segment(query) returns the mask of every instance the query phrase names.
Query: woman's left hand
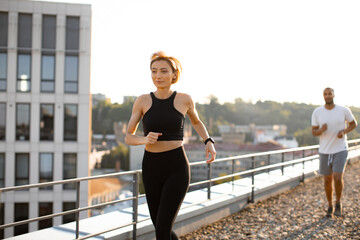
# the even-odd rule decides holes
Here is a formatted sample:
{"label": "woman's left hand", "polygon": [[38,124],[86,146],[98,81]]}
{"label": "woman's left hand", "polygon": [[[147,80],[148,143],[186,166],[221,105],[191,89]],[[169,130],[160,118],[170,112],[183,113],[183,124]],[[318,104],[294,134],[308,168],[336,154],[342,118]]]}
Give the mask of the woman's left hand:
{"label": "woman's left hand", "polygon": [[[213,143],[209,141],[206,145],[205,148],[206,156],[207,157],[205,158],[209,160],[206,160],[206,163],[210,163],[215,160],[216,156],[216,151]],[[209,158],[209,153],[212,156],[210,157],[212,158],[208,159]]]}

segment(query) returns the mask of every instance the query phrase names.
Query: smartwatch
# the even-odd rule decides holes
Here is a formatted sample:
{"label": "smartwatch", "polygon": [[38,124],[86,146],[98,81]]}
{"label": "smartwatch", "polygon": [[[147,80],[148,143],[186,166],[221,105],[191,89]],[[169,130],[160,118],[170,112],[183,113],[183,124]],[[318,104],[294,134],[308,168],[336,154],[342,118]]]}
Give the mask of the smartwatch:
{"label": "smartwatch", "polygon": [[209,141],[213,143],[214,145],[215,141],[213,140],[214,139],[210,137],[205,140],[204,141],[205,146]]}

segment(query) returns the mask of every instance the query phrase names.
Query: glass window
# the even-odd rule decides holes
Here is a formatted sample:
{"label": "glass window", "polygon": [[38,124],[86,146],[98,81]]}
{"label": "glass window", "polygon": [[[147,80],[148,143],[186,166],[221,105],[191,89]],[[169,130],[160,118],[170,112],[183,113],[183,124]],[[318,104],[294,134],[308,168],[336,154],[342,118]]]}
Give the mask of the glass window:
{"label": "glass window", "polygon": [[55,55],[43,55],[42,57],[42,61],[41,80],[41,92],[54,92],[55,88]]}
{"label": "glass window", "polygon": [[7,71],[7,54],[5,53],[1,53],[0,51],[0,91],[6,91],[6,87]]}
{"label": "glass window", "polygon": [[8,14],[4,12],[0,12],[0,46],[5,47],[7,47],[8,35]]}
{"label": "glass window", "polygon": [[[15,222],[26,220],[29,218],[29,208],[28,203],[15,203],[15,209],[14,207],[15,215],[14,213],[15,218]],[[15,226],[14,229],[14,234],[15,236],[23,234],[28,233],[28,224],[22,224],[24,225]]]}
{"label": "glass window", "polygon": [[6,132],[6,104],[4,103],[0,103],[0,140],[5,140]]}
{"label": "glass window", "polygon": [[30,14],[19,14],[18,23],[18,47],[23,48],[27,48],[31,49],[32,45],[32,15]]}
{"label": "glass window", "polygon": [[0,188],[4,188],[5,186],[5,153],[0,153]]}
{"label": "glass window", "polygon": [[[3,225],[4,223],[4,203],[0,203],[0,225]],[[2,229],[0,229],[0,239],[4,239],[4,230]]]}
{"label": "glass window", "polygon": [[78,91],[78,56],[66,56],[65,59],[65,92],[68,93],[77,93]]}
{"label": "glass window", "polygon": [[[77,159],[77,155],[74,153],[65,153],[63,156],[63,177],[64,181],[66,179],[76,178],[76,171],[77,171],[76,167]],[[75,183],[68,183],[70,184],[65,184],[63,185],[63,189],[75,189]]]}
{"label": "glass window", "polygon": [[[66,211],[72,210],[76,208],[76,206],[75,202],[63,202],[63,212]],[[70,214],[66,215],[63,216],[63,224],[75,221],[75,212],[74,214]]]}
{"label": "glass window", "polygon": [[29,54],[18,54],[18,58],[17,81],[17,91],[22,92],[30,92],[31,88],[31,55]]}
{"label": "glass window", "polygon": [[20,140],[22,141],[29,140],[30,136],[30,104],[17,104],[16,115],[16,140]]}
{"label": "glass window", "polygon": [[43,15],[42,20],[42,48],[45,49],[55,49],[56,47],[56,16],[54,15]]}
{"label": "glass window", "polygon": [[[40,153],[39,166],[39,183],[41,183],[53,181],[53,153]],[[46,186],[48,187],[43,187],[39,189],[43,189],[47,190],[52,189],[52,186]]]}
{"label": "glass window", "polygon": [[16,156],[15,163],[15,186],[24,185],[29,184],[29,154],[27,153],[16,153],[15,158]]}
{"label": "glass window", "polygon": [[52,141],[54,138],[54,105],[52,104],[41,104],[40,107],[40,140],[48,140]]}
{"label": "glass window", "polygon": [[77,139],[77,105],[73,104],[65,104],[64,109],[64,141],[76,141]]}
{"label": "glass window", "polygon": [[[42,202],[40,203],[39,204],[39,217],[49,215],[53,213],[53,206],[52,202]],[[39,221],[38,229],[40,230],[41,229],[52,227],[53,223],[53,219],[52,218],[48,218],[50,219],[47,219]]]}
{"label": "glass window", "polygon": [[79,50],[79,42],[80,24],[80,18],[78,17],[69,17],[69,15],[66,19],[66,50]]}

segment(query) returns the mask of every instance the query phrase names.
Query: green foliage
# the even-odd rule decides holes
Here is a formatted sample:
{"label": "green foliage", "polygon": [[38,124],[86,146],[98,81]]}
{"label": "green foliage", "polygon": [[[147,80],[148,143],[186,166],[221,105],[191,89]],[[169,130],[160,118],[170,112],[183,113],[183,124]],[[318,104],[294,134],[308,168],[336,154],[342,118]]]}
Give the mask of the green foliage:
{"label": "green foliage", "polygon": [[109,154],[105,154],[102,158],[101,164],[101,168],[115,168],[116,166],[116,162],[119,161],[120,163],[120,169],[127,171],[129,170],[129,151],[127,147],[123,144],[120,144],[120,145],[112,150],[111,151]]}
{"label": "green foliage", "polygon": [[92,130],[94,134],[113,134],[113,126],[114,122],[118,122],[120,121],[124,122],[128,122],[130,118],[134,101],[135,100],[130,100],[121,104],[115,103],[113,104],[107,103],[104,101],[100,102],[97,106],[93,107],[92,112]]}

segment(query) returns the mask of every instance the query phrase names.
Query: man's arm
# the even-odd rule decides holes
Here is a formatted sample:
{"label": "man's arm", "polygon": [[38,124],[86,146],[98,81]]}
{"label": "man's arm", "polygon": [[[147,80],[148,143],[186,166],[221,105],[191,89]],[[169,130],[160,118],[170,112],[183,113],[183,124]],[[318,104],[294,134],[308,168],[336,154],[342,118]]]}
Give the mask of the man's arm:
{"label": "man's arm", "polygon": [[327,124],[323,124],[321,128],[318,126],[312,126],[312,132],[313,136],[319,136],[324,132],[327,130]]}
{"label": "man's arm", "polygon": [[356,120],[351,121],[348,125],[348,127],[340,131],[339,132],[337,136],[339,137],[337,138],[341,138],[346,134],[350,132],[354,129],[356,128],[357,124]]}

